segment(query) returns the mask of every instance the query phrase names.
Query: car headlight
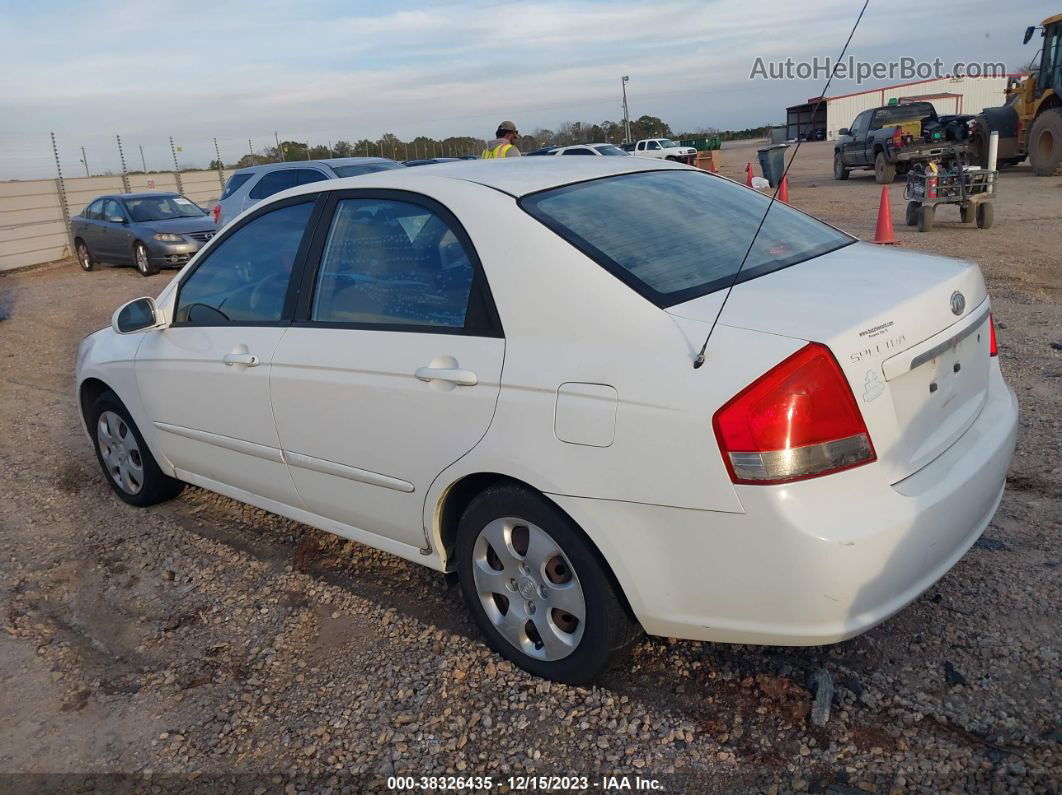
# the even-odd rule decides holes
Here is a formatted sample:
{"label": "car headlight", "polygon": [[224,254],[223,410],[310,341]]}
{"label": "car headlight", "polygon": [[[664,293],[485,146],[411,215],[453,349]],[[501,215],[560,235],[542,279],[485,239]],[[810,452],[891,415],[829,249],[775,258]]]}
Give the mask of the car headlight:
{"label": "car headlight", "polygon": [[163,242],[183,242],[183,239],[180,235],[171,233],[155,233],[153,236],[155,240]]}

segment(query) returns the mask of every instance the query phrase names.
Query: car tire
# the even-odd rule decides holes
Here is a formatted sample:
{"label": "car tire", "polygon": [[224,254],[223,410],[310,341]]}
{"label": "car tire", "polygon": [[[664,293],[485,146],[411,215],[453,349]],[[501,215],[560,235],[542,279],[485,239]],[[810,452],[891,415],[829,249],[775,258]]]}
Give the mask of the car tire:
{"label": "car tire", "polygon": [[981,229],[988,229],[993,225],[994,219],[994,210],[992,202],[979,202],[976,207],[975,220],[976,218],[976,226]]}
{"label": "car tire", "polygon": [[875,178],[878,184],[890,184],[895,180],[896,172],[896,165],[888,162],[884,152],[878,152],[875,158]]}
{"label": "car tire", "polygon": [[667,156],[665,160],[673,162],[678,162],[678,158],[673,156]]}
{"label": "car tire", "polygon": [[146,277],[158,274],[160,270],[159,266],[151,263],[149,254],[146,246],[140,241],[135,242],[133,248],[134,264],[141,275]]}
{"label": "car tire", "polygon": [[1031,126],[1028,142],[1028,157],[1034,172],[1040,176],[1062,176],[1062,106],[1043,111]]}
{"label": "car tire", "polygon": [[618,661],[640,635],[640,627],[631,619],[605,562],[581,530],[560,508],[543,496],[520,486],[506,484],[489,488],[473,499],[460,519],[456,547],[457,571],[464,599],[491,648],[504,657],[534,675],[569,684],[583,684],[593,680]]}
{"label": "car tire", "polygon": [[917,226],[919,223],[919,211],[921,204],[915,201],[912,201],[907,204],[906,208],[905,221],[907,226]]}
{"label": "car tire", "polygon": [[78,237],[75,241],[75,250],[78,261],[83,271],[88,272],[94,271],[97,265],[97,260],[93,257],[84,240]]}
{"label": "car tire", "polygon": [[89,410],[86,422],[100,466],[108,483],[121,500],[136,507],[147,507],[171,499],[182,491],[184,484],[162,472],[127,409],[113,392],[107,391],[96,398]]}
{"label": "car tire", "polygon": [[929,232],[933,227],[935,216],[935,206],[922,204],[920,208],[919,213],[918,226],[920,232]]}
{"label": "car tire", "polygon": [[850,173],[849,169],[844,167],[840,152],[835,152],[833,168],[833,176],[835,180],[848,180]]}

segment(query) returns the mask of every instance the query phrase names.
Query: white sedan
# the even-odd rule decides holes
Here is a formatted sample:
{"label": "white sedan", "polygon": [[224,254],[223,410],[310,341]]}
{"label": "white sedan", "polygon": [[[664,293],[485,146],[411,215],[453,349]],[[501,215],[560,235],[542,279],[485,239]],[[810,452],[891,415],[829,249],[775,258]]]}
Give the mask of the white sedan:
{"label": "white sedan", "polygon": [[[981,534],[998,507],[1015,442],[1018,404],[1001,376],[983,276],[975,264],[865,244],[788,206],[775,203],[735,280],[768,200],[756,192],[701,170],[639,158],[591,158],[577,166],[548,158],[455,163],[317,183],[286,191],[244,213],[208,244],[158,296],[125,304],[108,327],[85,338],[78,353],[76,387],[84,423],[112,489],[128,504],[150,506],[193,484],[458,576],[468,605],[492,648],[535,674],[572,683],[591,681],[636,638],[639,627],[655,635],[725,642],[804,645],[838,642],[869,629],[911,602],[949,570]],[[699,368],[697,356],[734,281]]]}

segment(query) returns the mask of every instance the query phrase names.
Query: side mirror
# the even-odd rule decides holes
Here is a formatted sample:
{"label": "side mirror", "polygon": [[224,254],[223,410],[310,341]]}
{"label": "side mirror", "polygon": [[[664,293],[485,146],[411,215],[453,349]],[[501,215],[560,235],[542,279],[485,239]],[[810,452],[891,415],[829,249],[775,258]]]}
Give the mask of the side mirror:
{"label": "side mirror", "polygon": [[1036,28],[1035,26],[1028,26],[1025,31],[1023,41],[1023,45],[1028,44],[1035,32]]}
{"label": "side mirror", "polygon": [[851,134],[850,130],[848,127],[844,127],[839,129],[838,134],[843,136],[847,136]]}
{"label": "side mirror", "polygon": [[111,327],[118,334],[130,334],[157,326],[160,322],[159,314],[154,299],[149,297],[142,297],[129,302],[118,308],[113,315],[111,321]]}

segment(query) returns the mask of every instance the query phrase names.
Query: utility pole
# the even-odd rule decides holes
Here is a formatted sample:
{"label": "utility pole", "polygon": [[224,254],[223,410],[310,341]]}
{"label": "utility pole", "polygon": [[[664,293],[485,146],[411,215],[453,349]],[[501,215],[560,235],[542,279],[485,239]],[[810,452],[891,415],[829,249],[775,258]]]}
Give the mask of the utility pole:
{"label": "utility pole", "polygon": [[123,192],[130,193],[131,189],[129,179],[127,172],[126,163],[119,135],[116,135],[117,144],[120,157],[121,171],[123,186]]}
{"label": "utility pole", "polygon": [[621,81],[623,100],[624,119],[625,129],[625,143],[631,143],[629,110],[626,92],[626,85],[629,80],[629,76],[623,75]]}
{"label": "utility pole", "polygon": [[146,165],[146,161],[144,156],[143,147],[142,145],[138,145],[141,156],[142,162],[142,168],[145,174],[147,173]]}
{"label": "utility pole", "polygon": [[284,152],[281,148],[278,135],[276,130],[274,134],[275,137],[276,145],[278,153],[282,162],[286,161],[285,160]]}
{"label": "utility pole", "polygon": [[171,154],[172,154],[175,170],[174,172],[176,184],[177,182],[178,193],[183,194],[183,184],[180,170],[176,154],[176,148],[174,144],[172,136],[170,136]]}
{"label": "utility pole", "polygon": [[87,157],[85,151],[85,147],[81,145],[82,158],[82,162],[85,168],[86,177],[90,177],[89,168],[87,162]]}

